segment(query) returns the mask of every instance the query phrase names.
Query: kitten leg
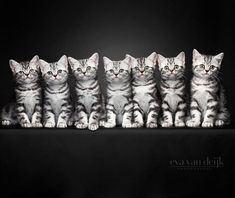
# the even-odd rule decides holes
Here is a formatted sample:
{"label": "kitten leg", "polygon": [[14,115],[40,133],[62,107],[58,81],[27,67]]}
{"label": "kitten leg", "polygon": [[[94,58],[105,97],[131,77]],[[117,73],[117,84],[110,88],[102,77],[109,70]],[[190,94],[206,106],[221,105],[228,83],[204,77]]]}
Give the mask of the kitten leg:
{"label": "kitten leg", "polygon": [[157,126],[158,119],[156,118],[158,118],[159,106],[156,100],[152,99],[149,103],[150,103],[149,109],[147,114],[147,118],[146,127],[149,128],[157,128],[158,124]]}
{"label": "kitten leg", "polygon": [[86,112],[85,106],[81,103],[78,102],[76,106],[76,117],[74,125],[77,127],[75,128],[84,129],[88,127],[88,116]]}
{"label": "kitten leg", "polygon": [[37,104],[35,105],[34,114],[32,116],[32,127],[33,127],[37,128],[42,127],[41,118],[42,120],[42,115],[41,110],[42,112],[41,104]]}
{"label": "kitten leg", "polygon": [[26,128],[32,127],[31,126],[31,124],[27,114],[26,115],[24,104],[17,104],[16,110],[16,114],[18,121],[21,126],[21,127]]}
{"label": "kitten leg", "polygon": [[114,107],[115,106],[111,104],[107,104],[106,107],[107,120],[108,121],[104,122],[104,127],[107,128],[114,128],[116,125],[116,115]]}
{"label": "kitten leg", "polygon": [[15,107],[15,103],[10,103],[8,104],[2,108],[1,115],[1,124],[4,126],[9,126],[17,124],[17,121]]}
{"label": "kitten leg", "polygon": [[133,101],[133,113],[134,119],[133,126],[134,128],[138,128],[143,127],[144,123],[143,118],[143,112],[139,105],[136,101]]}
{"label": "kitten leg", "polygon": [[218,101],[216,101],[213,99],[209,99],[207,103],[207,108],[205,113],[203,122],[202,123],[202,127],[213,127],[214,125],[215,120],[217,112],[218,106]]}
{"label": "kitten leg", "polygon": [[192,101],[190,105],[190,113],[191,117],[186,123],[187,126],[190,127],[199,127],[201,123],[201,117],[202,115],[200,110],[199,105],[197,101],[198,100],[192,99]]}
{"label": "kitten leg", "polygon": [[182,102],[179,102],[176,110],[175,116],[175,120],[174,125],[177,127],[184,127],[185,125],[185,121],[186,107],[186,103],[184,101],[180,101]]}
{"label": "kitten leg", "polygon": [[67,102],[62,105],[60,113],[58,117],[57,124],[57,128],[65,128],[67,127],[67,123],[70,117],[71,113],[72,106]]}
{"label": "kitten leg", "polygon": [[45,105],[44,103],[44,107],[43,111],[44,113],[43,117],[44,123],[43,122],[44,127],[48,128],[52,128],[55,127],[55,116],[52,109],[51,105],[46,103]]}
{"label": "kitten leg", "polygon": [[89,122],[88,129],[93,131],[98,129],[99,127],[99,123],[101,108],[102,108],[100,102],[95,102],[97,103],[92,104],[91,111],[89,119]]}
{"label": "kitten leg", "polygon": [[163,101],[162,106],[163,116],[163,120],[161,122],[162,127],[172,127],[173,125],[173,121],[172,112],[168,103],[169,102]]}
{"label": "kitten leg", "polygon": [[122,120],[123,118],[122,123],[122,127],[125,128],[131,128],[132,126],[132,122],[131,124],[132,116],[133,104],[134,103],[131,102],[127,103],[124,107],[123,117]]}

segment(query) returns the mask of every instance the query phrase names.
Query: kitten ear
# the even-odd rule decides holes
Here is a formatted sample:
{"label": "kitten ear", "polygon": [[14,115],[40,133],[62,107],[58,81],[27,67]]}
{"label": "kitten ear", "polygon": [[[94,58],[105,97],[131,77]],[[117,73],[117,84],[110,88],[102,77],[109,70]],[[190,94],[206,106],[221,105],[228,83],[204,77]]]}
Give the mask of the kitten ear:
{"label": "kitten ear", "polygon": [[98,53],[95,53],[88,59],[94,62],[96,67],[97,65],[98,67],[99,61],[99,57]]}
{"label": "kitten ear", "polygon": [[103,59],[104,63],[104,67],[106,70],[107,66],[108,65],[113,62],[108,58],[104,56]]}
{"label": "kitten ear", "polygon": [[65,69],[68,69],[68,62],[67,57],[68,56],[64,55],[59,59],[58,63],[63,65],[67,68]]}
{"label": "kitten ear", "polygon": [[136,59],[134,57],[128,54],[126,54],[125,57],[130,57],[132,59]]}
{"label": "kitten ear", "polygon": [[223,52],[215,56],[215,57],[218,61],[220,65],[224,56],[224,53]]}
{"label": "kitten ear", "polygon": [[14,60],[12,59],[10,59],[9,62],[10,67],[14,75],[16,72],[16,68],[20,67],[20,64]]}
{"label": "kitten ear", "polygon": [[39,69],[38,60],[39,62],[39,57],[40,56],[36,55],[30,60],[29,64],[34,64],[35,65],[37,69]]}
{"label": "kitten ear", "polygon": [[148,56],[147,59],[151,60],[154,64],[155,66],[157,61],[158,56],[156,52],[154,52]]}
{"label": "kitten ear", "polygon": [[74,69],[74,67],[79,61],[71,57],[68,57],[68,61],[70,66],[71,66],[72,69]]}
{"label": "kitten ear", "polygon": [[39,59],[38,62],[41,72],[44,73],[45,70],[45,66],[46,68],[49,64],[49,63],[41,59]]}
{"label": "kitten ear", "polygon": [[185,53],[183,51],[179,53],[176,58],[182,61],[184,65],[185,63]]}
{"label": "kitten ear", "polygon": [[158,54],[157,57],[158,63],[160,63],[166,59],[165,57],[160,54]]}
{"label": "kitten ear", "polygon": [[131,62],[132,58],[130,56],[126,56],[124,60],[123,60],[127,65],[131,66]]}
{"label": "kitten ear", "polygon": [[201,57],[201,54],[195,49],[193,49],[193,60],[195,60],[199,57]]}

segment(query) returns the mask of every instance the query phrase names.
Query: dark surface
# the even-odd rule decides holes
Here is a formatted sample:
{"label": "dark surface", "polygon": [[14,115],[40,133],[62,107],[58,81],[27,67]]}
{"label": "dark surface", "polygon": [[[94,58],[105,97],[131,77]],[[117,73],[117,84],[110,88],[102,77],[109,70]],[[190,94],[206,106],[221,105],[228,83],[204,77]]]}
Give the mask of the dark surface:
{"label": "dark surface", "polygon": [[[37,130],[1,129],[0,134],[0,151],[1,161],[0,166],[1,194],[9,194],[1,197],[46,197],[66,198],[75,197],[94,197],[98,198],[133,197],[153,198],[158,197],[188,197],[192,198],[211,197],[234,197],[234,164],[233,155],[235,151],[235,131],[227,129],[193,129],[152,129],[116,129],[109,130],[102,129],[93,133],[86,130],[65,129],[59,130]],[[193,168],[178,169],[170,166],[170,160],[189,160],[204,159],[209,158],[221,157],[224,167],[216,168]]]}

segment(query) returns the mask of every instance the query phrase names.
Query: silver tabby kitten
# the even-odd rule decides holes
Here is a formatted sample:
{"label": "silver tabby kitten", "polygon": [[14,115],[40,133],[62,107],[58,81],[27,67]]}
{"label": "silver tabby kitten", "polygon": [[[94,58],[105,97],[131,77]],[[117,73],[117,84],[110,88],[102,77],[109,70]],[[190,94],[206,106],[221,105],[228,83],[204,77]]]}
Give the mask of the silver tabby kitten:
{"label": "silver tabby kitten", "polygon": [[69,87],[67,82],[68,76],[68,65],[67,58],[64,54],[58,62],[51,63],[47,63],[46,61],[40,59],[39,62],[40,68],[42,72],[42,75],[46,85],[44,91],[43,117],[43,123],[44,127],[50,128],[55,127],[62,128],[66,128],[69,117],[70,119],[72,109],[70,97],[70,92]]}
{"label": "silver tabby kitten", "polygon": [[133,116],[134,118],[133,123],[133,127],[143,127],[144,122],[147,128],[153,128],[157,127],[158,121],[159,104],[157,98],[157,89],[155,77],[155,73],[157,57],[157,54],[154,52],[146,58],[135,58],[129,55],[125,56],[131,58],[132,78],[133,78],[132,82],[133,104]]}
{"label": "silver tabby kitten", "polygon": [[74,121],[74,125],[78,128],[82,129],[87,128],[91,130],[97,130],[99,127],[99,122],[101,115],[102,107],[102,103],[101,90],[98,81],[97,74],[99,61],[99,57],[98,53],[94,53],[90,58],[86,59],[77,60],[71,57],[67,57],[72,70],[72,72],[76,79],[76,84],[75,88],[77,97],[77,101],[75,105]]}
{"label": "silver tabby kitten", "polygon": [[132,127],[132,114],[133,104],[131,100],[132,91],[131,90],[131,69],[130,62],[131,58],[127,56],[124,60],[118,61],[113,61],[106,57],[103,57],[104,63],[105,72],[107,84],[107,88],[106,109],[106,121],[101,122],[101,126],[104,126],[106,128],[112,128],[118,125],[122,125],[122,127],[127,128]]}
{"label": "silver tabby kitten", "polygon": [[16,85],[15,89],[16,95],[16,102],[11,103],[4,107],[2,111],[2,125],[8,125],[6,126],[13,125],[19,123],[23,127],[42,127],[41,120],[42,115],[41,112],[41,87],[39,83],[40,70],[38,65],[38,61],[39,57],[38,56],[34,56],[31,61],[21,62],[19,63],[13,60],[9,60],[10,67],[13,73],[15,79]]}
{"label": "silver tabby kitten", "polygon": [[187,126],[192,127],[198,127],[200,126],[205,127],[222,126],[229,123],[229,113],[225,105],[225,99],[224,90],[222,86],[219,81],[218,76],[224,54],[222,53],[214,56],[210,55],[206,55],[200,54],[195,48],[193,51],[193,63],[192,67],[193,73],[193,77],[191,81],[191,95],[190,114],[190,118],[187,122]]}
{"label": "silver tabby kitten", "polygon": [[185,91],[185,83],[184,79],[185,63],[185,53],[181,52],[178,56],[171,58],[166,58],[159,54],[158,55],[158,63],[161,76],[160,89],[162,100],[162,106],[161,104],[162,112],[162,118],[161,123],[162,127],[172,127],[173,125],[177,127],[184,127],[185,125],[186,104]]}

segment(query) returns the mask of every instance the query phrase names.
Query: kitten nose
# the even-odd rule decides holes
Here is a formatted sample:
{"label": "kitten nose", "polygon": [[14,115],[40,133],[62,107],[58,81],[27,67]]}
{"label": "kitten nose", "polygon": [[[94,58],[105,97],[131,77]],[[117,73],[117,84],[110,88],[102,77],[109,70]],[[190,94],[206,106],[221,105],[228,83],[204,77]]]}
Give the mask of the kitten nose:
{"label": "kitten nose", "polygon": [[209,71],[209,70],[205,70],[207,74]]}

